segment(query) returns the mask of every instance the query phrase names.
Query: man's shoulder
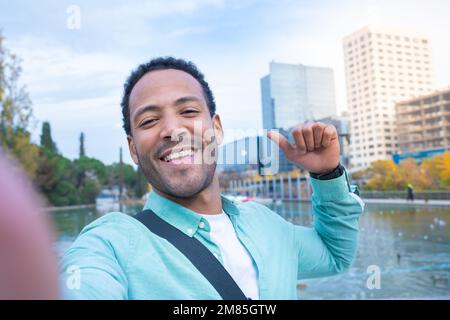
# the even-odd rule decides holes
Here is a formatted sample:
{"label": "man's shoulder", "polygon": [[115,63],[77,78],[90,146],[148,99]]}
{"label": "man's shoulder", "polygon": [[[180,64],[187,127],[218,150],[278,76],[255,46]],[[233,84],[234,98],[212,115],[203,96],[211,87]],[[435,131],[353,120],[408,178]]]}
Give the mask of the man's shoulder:
{"label": "man's shoulder", "polygon": [[255,201],[248,201],[237,204],[237,206],[241,214],[242,214],[243,218],[247,218],[251,219],[262,220],[270,223],[277,222],[284,224],[288,222],[277,213],[265,205],[262,204]]}
{"label": "man's shoulder", "polygon": [[273,212],[271,209],[266,206],[255,201],[246,201],[244,202],[236,203],[237,207],[241,210],[240,211],[250,212],[248,213],[265,212]]}
{"label": "man's shoulder", "polygon": [[90,254],[97,254],[114,257],[122,261],[128,261],[129,257],[133,255],[140,242],[143,232],[146,231],[145,226],[141,225],[136,219],[129,215],[119,212],[111,212],[96,219],[84,227],[70,247],[64,253],[64,258],[68,261],[74,257],[78,260],[80,256],[84,256],[89,257]]}
{"label": "man's shoulder", "polygon": [[96,219],[84,227],[80,233],[80,235],[90,232],[122,232],[130,228],[136,228],[139,224],[136,219],[129,215],[121,212],[110,212]]}
{"label": "man's shoulder", "polygon": [[139,223],[136,219],[129,215],[119,212],[110,212],[98,218],[87,225],[83,228],[69,250],[77,248],[89,248],[93,249],[98,248],[107,248],[115,250],[130,250],[137,245],[137,243],[141,236],[142,232],[146,232],[145,226]]}

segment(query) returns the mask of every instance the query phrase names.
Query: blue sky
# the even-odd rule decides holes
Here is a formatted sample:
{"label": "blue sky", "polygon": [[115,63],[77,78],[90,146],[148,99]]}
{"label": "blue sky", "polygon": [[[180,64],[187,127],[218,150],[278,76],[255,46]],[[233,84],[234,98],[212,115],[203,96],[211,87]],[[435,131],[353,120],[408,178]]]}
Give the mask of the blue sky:
{"label": "blue sky", "polygon": [[[125,161],[131,163],[124,133],[121,127],[121,113],[119,105],[124,81],[132,68],[154,56],[171,55],[191,60],[203,71],[214,92],[225,129],[261,128],[261,110],[259,79],[267,73],[270,61],[307,64],[334,68],[336,95],[339,112],[346,109],[344,70],[342,48],[342,38],[365,25],[372,24],[396,28],[410,29],[428,35],[431,40],[436,78],[435,88],[450,86],[450,65],[449,22],[450,2],[445,0],[409,1],[400,0],[294,1],[219,0],[87,1],[16,0],[0,2],[0,24],[7,47],[23,59],[23,80],[31,96],[36,122],[33,139],[38,142],[42,120],[51,122],[54,139],[64,155],[70,158],[77,157],[79,132],[84,131],[86,138],[86,150],[89,155],[108,163],[117,161],[119,146],[124,148]],[[66,11],[72,4],[80,8],[80,29],[70,30],[66,25],[70,14]]]}

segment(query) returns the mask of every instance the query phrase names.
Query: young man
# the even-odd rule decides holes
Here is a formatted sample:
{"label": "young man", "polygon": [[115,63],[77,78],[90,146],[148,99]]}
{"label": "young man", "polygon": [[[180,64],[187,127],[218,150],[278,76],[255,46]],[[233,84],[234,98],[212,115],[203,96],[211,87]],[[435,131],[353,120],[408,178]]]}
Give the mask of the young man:
{"label": "young man", "polygon": [[[139,166],[154,189],[144,207],[153,211],[145,214],[155,214],[189,237],[198,239],[220,262],[246,296],[252,299],[297,299],[296,279],[333,275],[348,268],[356,254],[358,237],[358,219],[363,210],[363,203],[350,189],[345,170],[339,163],[339,144],[335,127],[319,123],[299,124],[293,132],[294,145],[274,131],[268,136],[277,143],[289,159],[310,172],[313,191],[314,229],[291,224],[264,206],[254,203],[236,204],[221,196],[215,161],[217,145],[222,141],[223,133],[220,117],[216,114],[213,95],[203,76],[192,63],[168,57],[155,59],[138,67],[126,81],[122,105],[124,126],[133,160]],[[222,299],[217,290],[180,250],[165,239],[151,232],[137,219],[121,213],[110,213],[88,225],[64,256],[63,267],[69,286],[68,297],[88,299]]]}

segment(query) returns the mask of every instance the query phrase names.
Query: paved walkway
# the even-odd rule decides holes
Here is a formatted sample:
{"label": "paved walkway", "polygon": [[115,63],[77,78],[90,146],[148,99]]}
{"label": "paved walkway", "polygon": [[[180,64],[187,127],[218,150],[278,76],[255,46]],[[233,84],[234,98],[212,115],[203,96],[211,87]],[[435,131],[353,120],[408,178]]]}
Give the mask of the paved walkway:
{"label": "paved walkway", "polygon": [[393,204],[410,205],[414,205],[435,206],[450,206],[450,200],[429,200],[427,201],[419,199],[412,201],[408,201],[405,199],[373,199],[363,198],[364,203],[386,204]]}

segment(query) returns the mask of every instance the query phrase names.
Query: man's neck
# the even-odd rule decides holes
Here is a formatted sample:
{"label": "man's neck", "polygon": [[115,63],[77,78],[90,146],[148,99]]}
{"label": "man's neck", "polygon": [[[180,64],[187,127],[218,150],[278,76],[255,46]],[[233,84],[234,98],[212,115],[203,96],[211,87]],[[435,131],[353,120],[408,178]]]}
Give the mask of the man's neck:
{"label": "man's neck", "polygon": [[209,186],[199,193],[189,198],[180,198],[171,196],[156,190],[155,191],[160,195],[174,202],[195,212],[202,214],[218,214],[222,212],[222,206],[220,194],[220,189],[218,177],[215,173],[213,180]]}

